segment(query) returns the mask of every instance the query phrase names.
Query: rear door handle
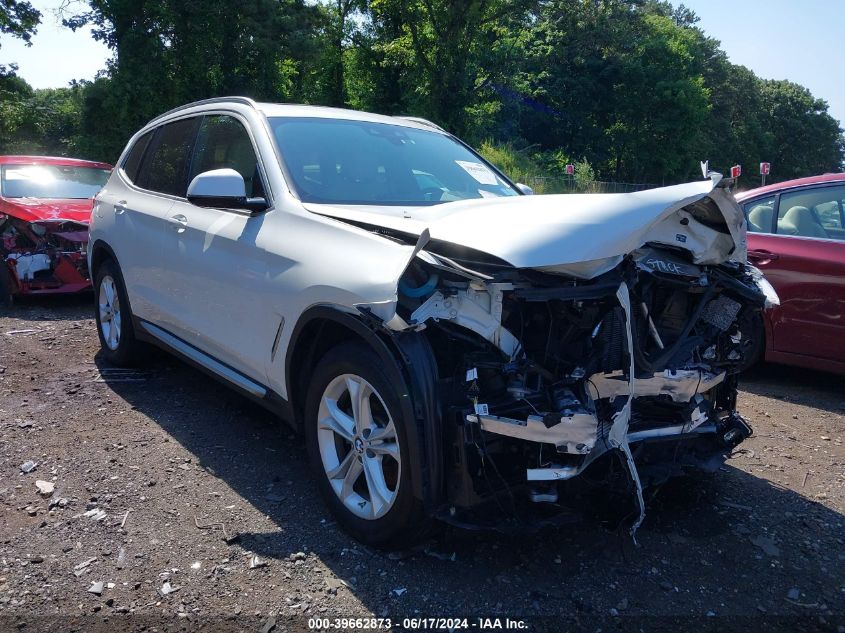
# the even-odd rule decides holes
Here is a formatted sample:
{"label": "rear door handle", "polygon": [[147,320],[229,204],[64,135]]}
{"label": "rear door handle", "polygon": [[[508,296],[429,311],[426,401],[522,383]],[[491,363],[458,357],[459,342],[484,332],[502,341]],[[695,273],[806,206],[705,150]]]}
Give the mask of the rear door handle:
{"label": "rear door handle", "polygon": [[172,228],[178,233],[184,232],[187,227],[188,223],[187,217],[181,214],[177,214],[168,218],[168,222],[170,223]]}
{"label": "rear door handle", "polygon": [[779,255],[764,249],[753,250],[748,251],[748,259],[762,265],[770,262],[779,259]]}
{"label": "rear door handle", "polygon": [[114,206],[114,213],[117,215],[122,215],[128,210],[126,206],[127,202],[126,200],[121,200],[116,202]]}

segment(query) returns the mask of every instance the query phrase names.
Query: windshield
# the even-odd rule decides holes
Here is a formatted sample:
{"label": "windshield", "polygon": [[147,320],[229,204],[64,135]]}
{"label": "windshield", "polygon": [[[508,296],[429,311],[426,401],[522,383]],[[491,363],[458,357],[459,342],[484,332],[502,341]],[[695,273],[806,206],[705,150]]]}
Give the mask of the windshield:
{"label": "windshield", "polygon": [[520,194],[480,158],[460,143],[445,134],[397,125],[336,119],[273,117],[270,121],[283,161],[302,202],[374,205],[429,205],[458,200],[488,197],[512,196]]}
{"label": "windshield", "polygon": [[29,165],[3,165],[0,174],[0,189],[4,197],[13,198],[85,199],[93,197],[105,185],[111,170],[99,168],[44,164]]}

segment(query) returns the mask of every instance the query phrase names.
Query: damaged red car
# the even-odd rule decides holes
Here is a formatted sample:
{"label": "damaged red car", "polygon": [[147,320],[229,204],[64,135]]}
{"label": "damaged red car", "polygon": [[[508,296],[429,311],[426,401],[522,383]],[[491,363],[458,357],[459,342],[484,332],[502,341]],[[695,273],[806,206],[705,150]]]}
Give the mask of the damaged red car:
{"label": "damaged red car", "polygon": [[0,274],[0,291],[3,299],[30,294],[73,293],[89,289],[90,285],[86,259],[88,231],[94,196],[106,182],[111,171],[111,164],[66,158],[31,156],[0,156]]}

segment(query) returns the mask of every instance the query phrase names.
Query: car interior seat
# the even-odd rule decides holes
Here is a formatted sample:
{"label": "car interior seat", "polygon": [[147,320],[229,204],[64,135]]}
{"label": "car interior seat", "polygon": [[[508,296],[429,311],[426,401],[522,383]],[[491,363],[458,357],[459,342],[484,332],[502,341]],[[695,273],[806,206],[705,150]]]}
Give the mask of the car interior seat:
{"label": "car interior seat", "polygon": [[779,225],[779,232],[786,232],[780,230],[781,226],[788,225],[795,228],[795,235],[807,237],[829,238],[827,232],[821,225],[810,210],[804,206],[794,206],[787,211]]}
{"label": "car interior seat", "polygon": [[748,215],[749,228],[754,232],[771,233],[772,229],[772,223],[773,209],[770,205],[761,204],[753,207]]}

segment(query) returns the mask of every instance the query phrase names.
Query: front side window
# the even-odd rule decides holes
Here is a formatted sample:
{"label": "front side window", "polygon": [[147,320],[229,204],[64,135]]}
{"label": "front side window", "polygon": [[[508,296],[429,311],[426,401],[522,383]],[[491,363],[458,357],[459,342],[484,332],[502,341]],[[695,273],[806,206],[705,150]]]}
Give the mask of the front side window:
{"label": "front side window", "polygon": [[771,233],[772,229],[775,199],[775,195],[774,196],[758,199],[743,205],[743,209],[746,215],[748,228],[749,232],[766,233]]}
{"label": "front side window", "polygon": [[272,117],[270,121],[284,164],[299,196],[304,202],[373,205],[430,205],[458,200],[519,195],[518,191],[496,173],[486,162],[457,141],[445,134],[398,125],[360,121],[314,118]]}
{"label": "front side window", "polygon": [[86,199],[94,197],[108,180],[110,170],[100,168],[45,164],[9,164],[2,166],[0,173],[0,193],[7,198],[77,199]]}
{"label": "front side window", "polygon": [[189,183],[197,175],[206,171],[224,168],[234,169],[244,178],[247,196],[252,197],[265,197],[264,190],[261,182],[257,157],[249,135],[243,125],[234,117],[226,115],[212,115],[204,117],[198,133],[196,146],[188,179]]}
{"label": "front side window", "polygon": [[845,204],[845,185],[809,188],[782,194],[780,200],[778,212],[777,229],[778,234],[841,240],[845,239],[845,231],[843,219],[843,204]]}
{"label": "front side window", "polygon": [[186,179],[188,167],[200,119],[195,117],[167,124],[158,129],[147,150],[138,178],[138,186],[153,191],[182,197],[186,195],[187,184]]}

